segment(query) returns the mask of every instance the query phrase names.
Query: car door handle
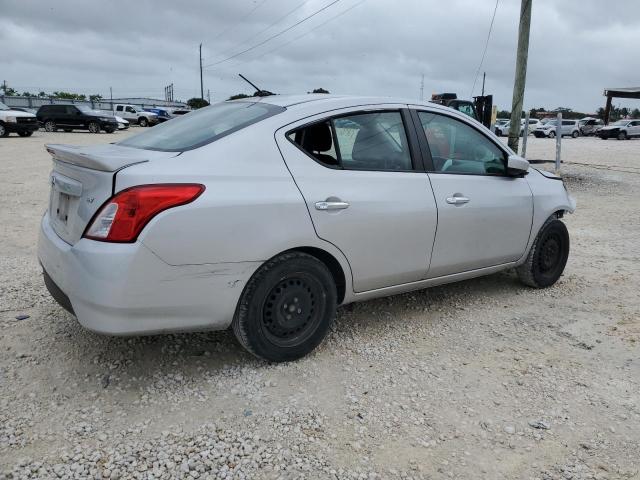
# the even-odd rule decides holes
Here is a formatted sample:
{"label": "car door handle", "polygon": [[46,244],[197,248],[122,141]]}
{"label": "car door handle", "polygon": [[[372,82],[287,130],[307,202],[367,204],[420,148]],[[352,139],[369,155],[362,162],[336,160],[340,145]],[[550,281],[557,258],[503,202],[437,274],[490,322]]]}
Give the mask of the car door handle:
{"label": "car door handle", "polygon": [[456,205],[460,205],[468,203],[470,200],[469,198],[461,196],[455,196],[454,194],[454,196],[446,198],[446,202],[450,204]]}
{"label": "car door handle", "polygon": [[342,210],[347,208],[351,205],[349,203],[342,201],[321,201],[315,203],[315,208],[322,211],[335,210]]}

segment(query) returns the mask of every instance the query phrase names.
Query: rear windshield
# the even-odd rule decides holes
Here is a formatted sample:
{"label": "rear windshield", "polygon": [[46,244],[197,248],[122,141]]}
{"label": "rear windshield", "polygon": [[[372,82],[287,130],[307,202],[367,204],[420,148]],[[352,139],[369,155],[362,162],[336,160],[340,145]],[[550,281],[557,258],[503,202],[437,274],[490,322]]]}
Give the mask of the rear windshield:
{"label": "rear windshield", "polygon": [[285,110],[284,107],[258,102],[224,102],[196,110],[185,115],[155,126],[144,132],[117,143],[120,145],[143,149],[165,151],[183,151],[193,149],[212,142],[224,136],[239,130]]}

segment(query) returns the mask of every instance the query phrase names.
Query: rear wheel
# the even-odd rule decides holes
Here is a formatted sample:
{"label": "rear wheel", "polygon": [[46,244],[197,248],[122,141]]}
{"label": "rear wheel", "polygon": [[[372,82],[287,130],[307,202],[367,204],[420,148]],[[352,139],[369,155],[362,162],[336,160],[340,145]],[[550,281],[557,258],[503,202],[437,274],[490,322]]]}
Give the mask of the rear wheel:
{"label": "rear wheel", "polygon": [[44,125],[46,131],[49,132],[53,132],[57,131],[57,127],[55,122],[51,120],[47,121],[46,121]]}
{"label": "rear wheel", "polygon": [[550,137],[548,138],[555,138],[555,136],[556,136],[554,131],[550,131],[548,136]]}
{"label": "rear wheel", "polygon": [[92,133],[96,133],[96,134],[100,132],[100,127],[98,123],[96,122],[90,122],[88,126],[89,132]]}
{"label": "rear wheel", "polygon": [[17,133],[20,135],[18,136],[25,137],[30,137],[33,133],[33,131],[21,131]]}
{"label": "rear wheel", "polygon": [[9,133],[4,124],[2,123],[0,123],[0,137],[5,137],[9,135]]}
{"label": "rear wheel", "polygon": [[553,285],[563,273],[568,258],[570,246],[569,234],[564,223],[557,219],[552,217],[541,228],[532,246],[526,261],[517,268],[519,279],[526,285],[536,288],[544,288]]}
{"label": "rear wheel", "polygon": [[291,361],[304,356],[317,347],[325,337],[335,316],[337,299],[336,286],[328,268],[317,258],[301,252],[290,252],[275,257],[264,264],[253,276],[246,286],[240,299],[232,325],[233,330],[240,343],[250,352],[260,358],[274,362]]}
{"label": "rear wheel", "polygon": [[627,135],[625,131],[620,131],[617,137],[618,140],[625,140],[627,139]]}
{"label": "rear wheel", "polygon": [[574,138],[578,138],[579,134],[579,132],[578,131],[574,131],[572,134],[573,139]]}
{"label": "rear wheel", "polygon": [[147,127],[149,125],[148,120],[144,117],[143,117],[138,120],[138,124],[142,127]]}

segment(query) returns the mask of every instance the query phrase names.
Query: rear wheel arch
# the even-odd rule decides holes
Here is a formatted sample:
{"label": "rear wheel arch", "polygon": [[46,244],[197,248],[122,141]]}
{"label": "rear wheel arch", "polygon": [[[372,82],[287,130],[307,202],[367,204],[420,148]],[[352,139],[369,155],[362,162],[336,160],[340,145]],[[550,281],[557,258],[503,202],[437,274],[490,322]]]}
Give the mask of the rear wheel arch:
{"label": "rear wheel arch", "polygon": [[315,247],[297,247],[278,254],[279,255],[292,252],[301,252],[313,256],[323,263],[329,270],[335,282],[337,293],[337,303],[339,304],[343,302],[346,294],[346,275],[339,261],[330,253],[325,250]]}

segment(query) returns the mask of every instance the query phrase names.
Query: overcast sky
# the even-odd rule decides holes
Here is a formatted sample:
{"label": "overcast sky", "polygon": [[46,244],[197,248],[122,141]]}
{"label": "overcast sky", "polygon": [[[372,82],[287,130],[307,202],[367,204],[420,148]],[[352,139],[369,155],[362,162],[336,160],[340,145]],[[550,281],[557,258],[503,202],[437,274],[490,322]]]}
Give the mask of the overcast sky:
{"label": "overcast sky", "polygon": [[[202,41],[205,66],[215,63],[261,43],[336,0],[201,0],[179,1],[150,0],[93,2],[62,0],[48,1],[0,0],[0,78],[19,91],[63,90],[107,96],[112,85],[114,98],[129,96],[164,98],[164,86],[173,83],[176,100],[199,96],[198,45]],[[496,0],[339,0],[310,19],[258,47],[232,59],[205,68],[204,87],[216,102],[236,93],[253,91],[236,76],[240,71],[263,88],[280,93],[304,93],[320,86],[337,94],[363,94],[419,98],[422,73],[426,98],[434,92],[457,92],[459,97],[469,98],[487,35]],[[640,0],[616,0],[615,5],[601,0],[533,0],[533,6],[525,107],[567,107],[591,113],[604,104],[603,87],[640,86]],[[520,0],[500,0],[483,67],[487,75],[486,92],[494,94],[494,102],[502,109],[510,109],[515,62]],[[616,101],[615,103],[640,108],[640,101]],[[472,93],[480,94],[482,72]]]}

